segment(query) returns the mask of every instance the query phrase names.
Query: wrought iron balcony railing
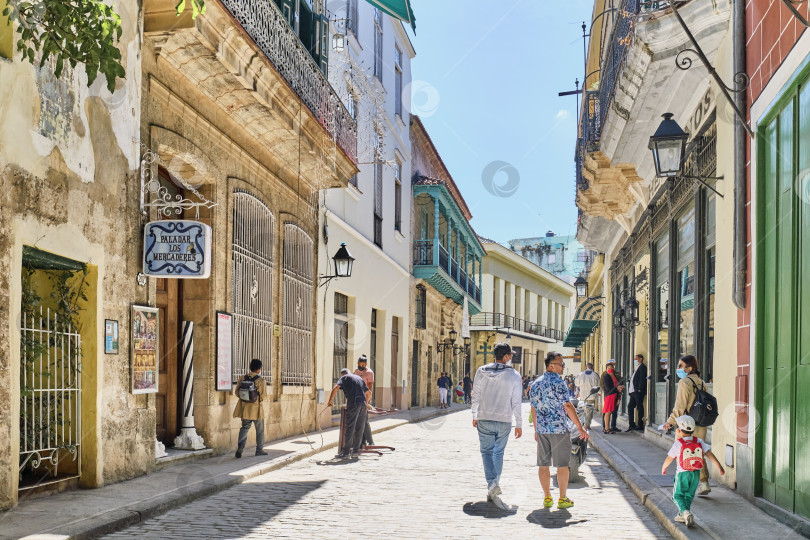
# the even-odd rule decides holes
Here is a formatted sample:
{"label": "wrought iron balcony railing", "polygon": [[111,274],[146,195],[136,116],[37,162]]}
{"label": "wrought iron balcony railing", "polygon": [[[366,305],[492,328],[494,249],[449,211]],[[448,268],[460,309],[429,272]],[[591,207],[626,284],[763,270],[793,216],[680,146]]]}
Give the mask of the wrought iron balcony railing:
{"label": "wrought iron balcony railing", "polygon": [[620,76],[625,64],[628,52],[633,42],[635,29],[639,14],[670,9],[670,1],[621,0],[604,56],[600,68],[598,89],[584,91],[583,107],[580,122],[580,136],[577,142],[575,161],[577,170],[576,174],[577,188],[583,190],[588,188],[588,182],[582,176],[585,154],[598,150],[607,115],[612,105],[618,85]]}
{"label": "wrought iron balcony railing", "polygon": [[501,313],[485,312],[481,312],[470,317],[470,322],[471,326],[487,326],[503,328],[509,328],[513,331],[518,331],[543,337],[557,341],[561,341],[564,333],[560,330],[554,329]]}
{"label": "wrought iron balcony railing", "polygon": [[357,163],[357,127],[355,121],[294,31],[286,21],[273,0],[220,0],[283,77],[298,95],[337,144],[353,162]]}
{"label": "wrought iron balcony railing", "polygon": [[[441,244],[439,244],[439,262],[438,266],[471,298],[480,304],[481,300],[481,291],[480,287],[476,285],[474,276],[466,273],[462,266],[453,258],[449,256],[446,248]],[[434,257],[434,244],[432,240],[415,240],[413,243],[413,262],[414,266],[437,266]]]}

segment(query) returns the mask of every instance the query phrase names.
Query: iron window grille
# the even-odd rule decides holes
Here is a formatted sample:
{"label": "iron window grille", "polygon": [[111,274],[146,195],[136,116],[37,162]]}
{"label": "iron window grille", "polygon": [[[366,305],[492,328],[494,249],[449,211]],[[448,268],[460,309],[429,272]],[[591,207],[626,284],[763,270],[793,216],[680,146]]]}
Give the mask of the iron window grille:
{"label": "iron window grille", "polygon": [[297,225],[285,222],[284,234],[283,271],[282,365],[282,385],[307,386],[312,383],[312,336],[314,257],[313,242],[309,235]]}
{"label": "iron window grille", "polygon": [[261,374],[267,383],[272,381],[271,357],[273,334],[273,271],[274,215],[263,202],[249,192],[236,190],[234,194],[232,253],[233,356],[233,381],[237,380],[250,372],[249,366],[251,359],[256,358],[263,362]]}

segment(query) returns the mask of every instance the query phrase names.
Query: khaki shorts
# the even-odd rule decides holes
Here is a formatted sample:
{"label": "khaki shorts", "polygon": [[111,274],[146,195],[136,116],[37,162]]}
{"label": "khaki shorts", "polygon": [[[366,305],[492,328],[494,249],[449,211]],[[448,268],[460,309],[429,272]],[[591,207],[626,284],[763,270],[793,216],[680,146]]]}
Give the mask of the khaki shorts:
{"label": "khaki shorts", "polygon": [[537,465],[543,467],[553,466],[557,468],[561,468],[568,467],[571,454],[571,443],[570,434],[537,434]]}

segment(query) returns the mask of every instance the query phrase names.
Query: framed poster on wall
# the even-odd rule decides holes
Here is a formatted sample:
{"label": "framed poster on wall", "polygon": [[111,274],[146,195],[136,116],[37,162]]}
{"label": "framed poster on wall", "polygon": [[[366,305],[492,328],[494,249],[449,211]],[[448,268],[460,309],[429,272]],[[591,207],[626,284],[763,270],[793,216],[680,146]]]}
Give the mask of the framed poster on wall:
{"label": "framed poster on wall", "polygon": [[117,320],[105,319],[105,354],[119,354],[119,324]]}
{"label": "framed poster on wall", "polygon": [[216,318],[216,391],[231,391],[232,387],[232,315],[226,312],[216,311]]}
{"label": "framed poster on wall", "polygon": [[131,354],[132,394],[153,393],[158,392],[159,340],[159,314],[157,308],[145,306],[131,305]]}

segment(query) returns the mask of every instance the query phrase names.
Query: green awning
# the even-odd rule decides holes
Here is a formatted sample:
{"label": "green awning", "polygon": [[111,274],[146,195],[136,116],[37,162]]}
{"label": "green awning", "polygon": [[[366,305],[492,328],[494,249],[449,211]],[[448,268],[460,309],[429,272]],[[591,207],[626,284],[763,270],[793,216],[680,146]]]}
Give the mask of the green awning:
{"label": "green awning", "polygon": [[405,22],[410,24],[415,32],[415,18],[410,4],[410,0],[366,0],[371,4],[386,13]]}
{"label": "green awning", "polygon": [[577,308],[574,319],[591,320],[589,321],[597,320],[595,321],[601,320],[601,316],[603,307],[603,304],[600,298],[588,298],[581,303]]}
{"label": "green awning", "polygon": [[562,345],[565,347],[577,348],[592,334],[595,328],[599,324],[599,320],[592,320],[574,319],[572,321]]}
{"label": "green awning", "polygon": [[30,246],[25,245],[23,249],[22,266],[29,269],[42,270],[77,271],[84,271],[86,264],[49,252]]}

